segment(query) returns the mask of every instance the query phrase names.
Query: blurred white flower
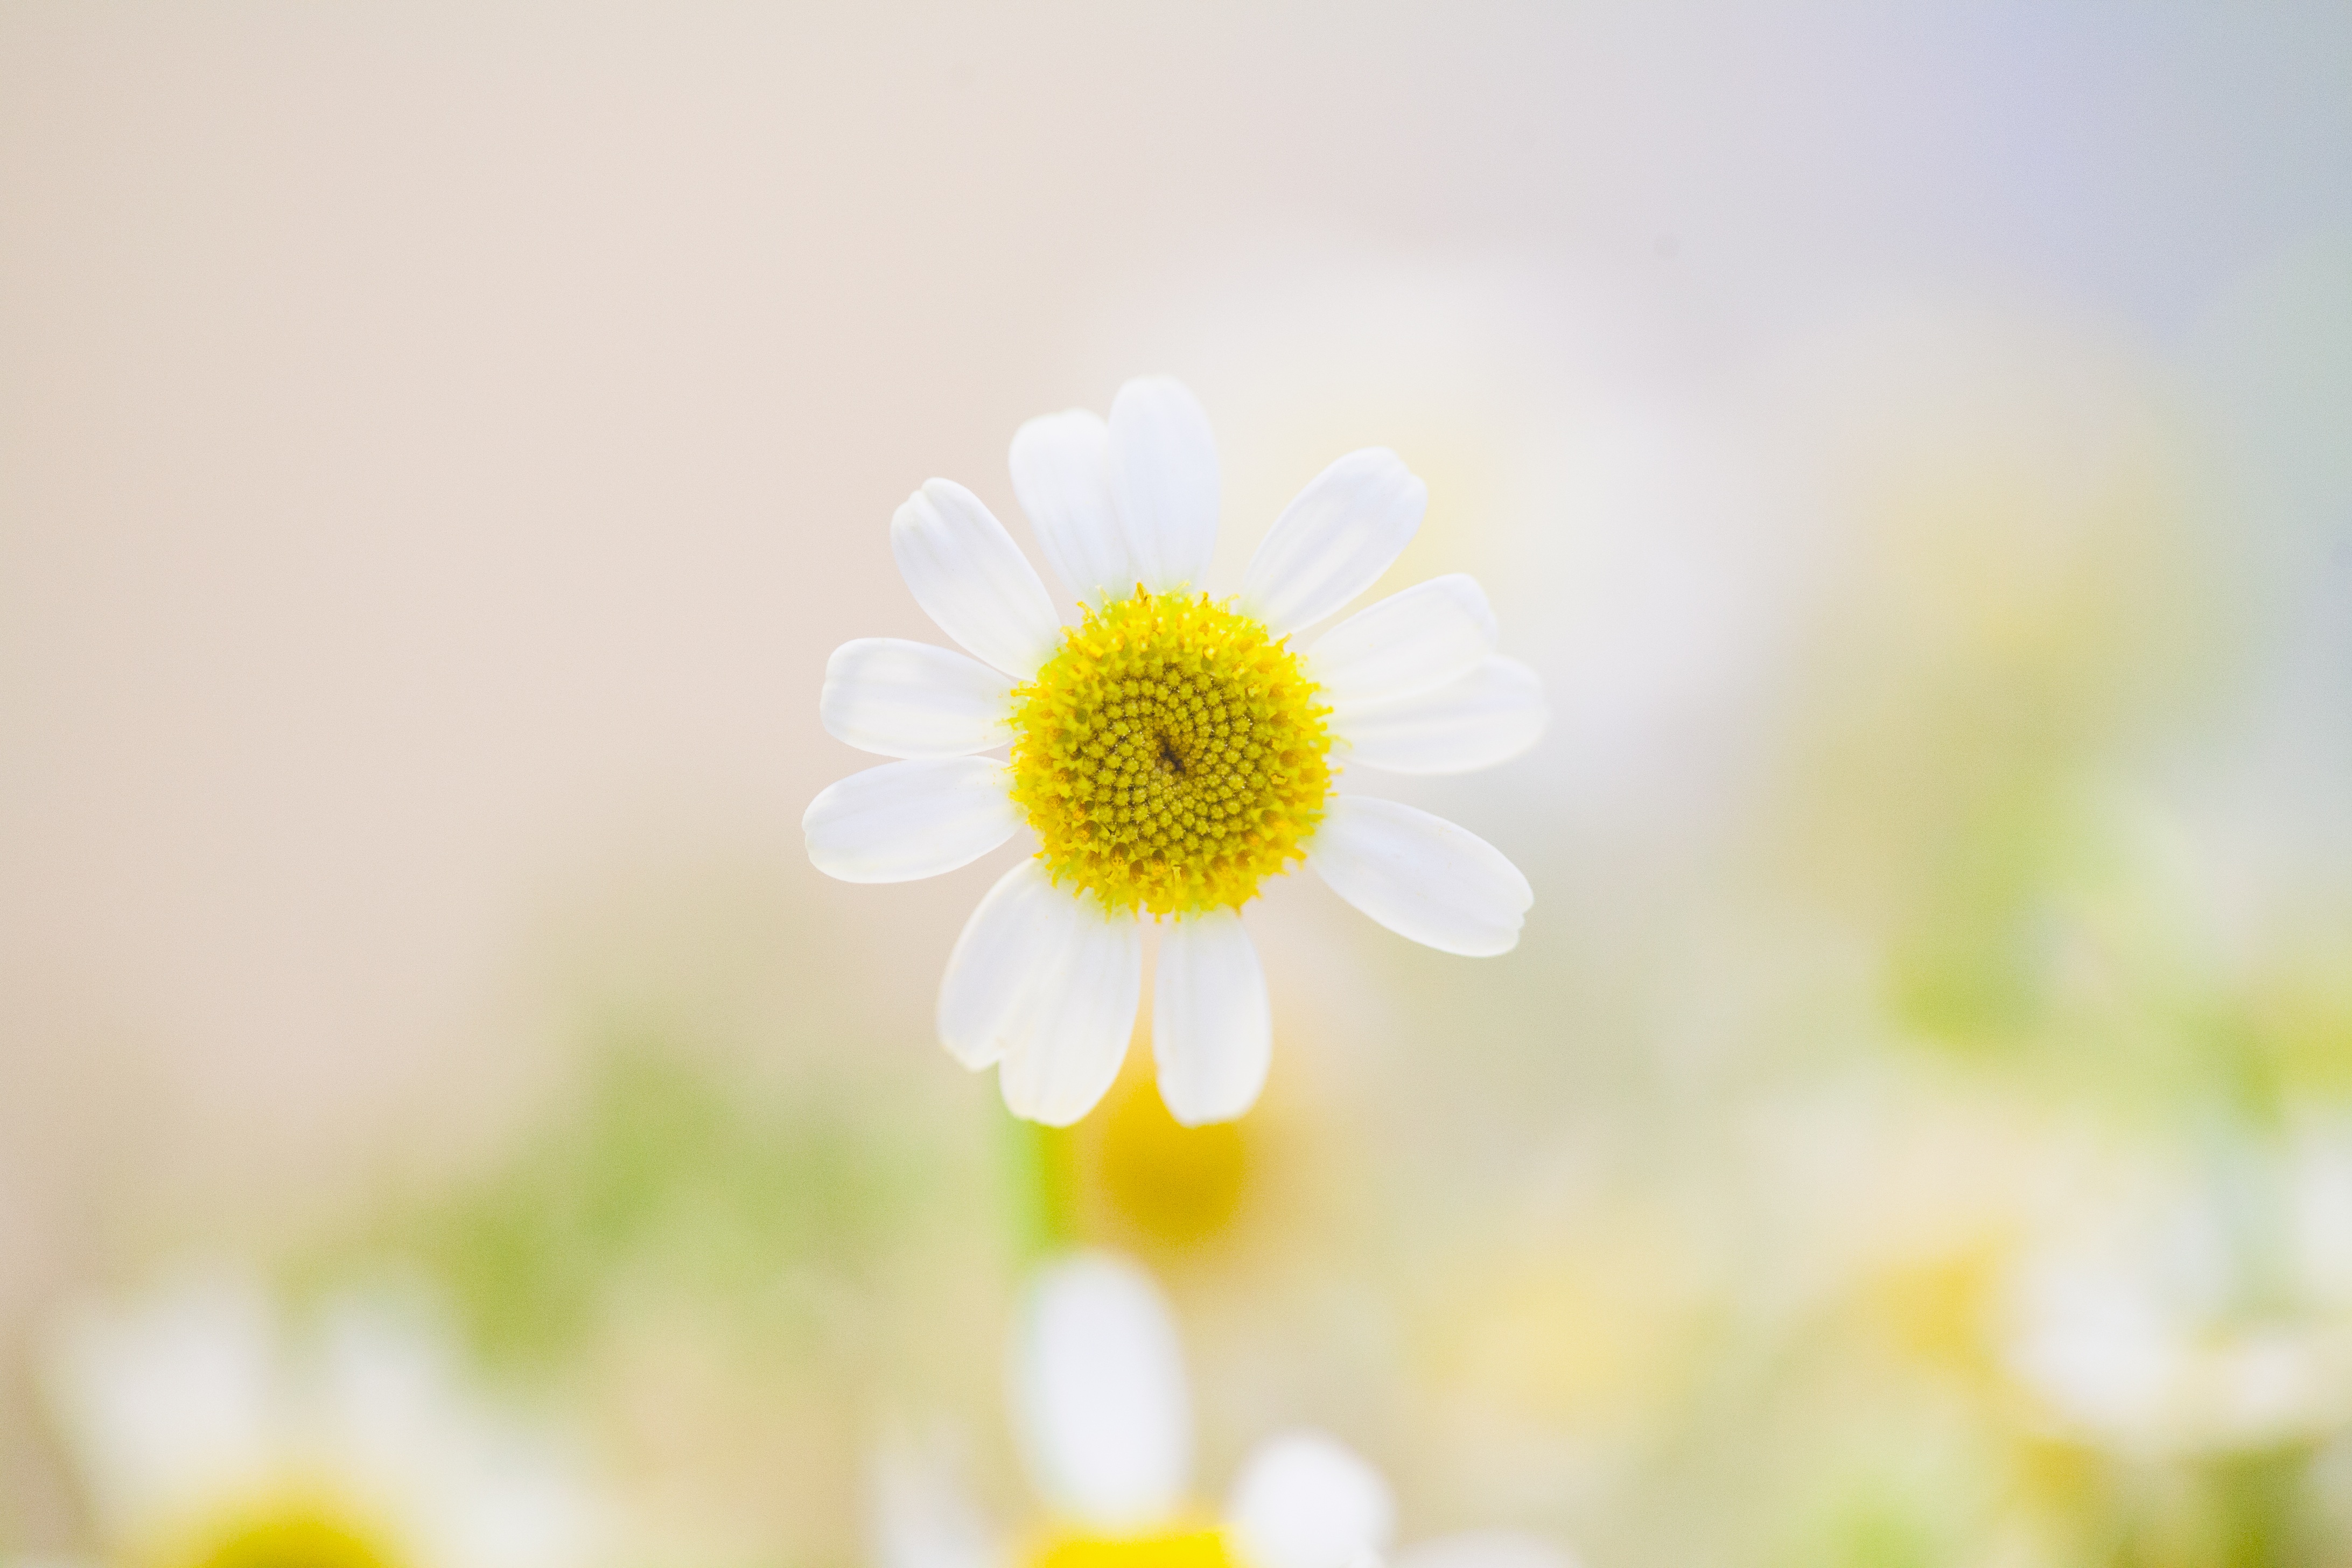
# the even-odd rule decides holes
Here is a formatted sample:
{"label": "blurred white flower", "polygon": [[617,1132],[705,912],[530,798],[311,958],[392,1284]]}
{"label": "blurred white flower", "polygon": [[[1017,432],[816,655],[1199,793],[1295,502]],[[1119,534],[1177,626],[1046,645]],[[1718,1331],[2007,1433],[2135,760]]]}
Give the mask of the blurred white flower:
{"label": "blurred white flower", "polygon": [[[900,1449],[887,1454],[876,1478],[876,1529],[881,1568],[1004,1568],[1017,1560],[1032,1568],[1354,1568],[1391,1558],[1396,1507],[1385,1480],[1370,1465],[1328,1434],[1300,1429],[1265,1439],[1247,1456],[1221,1510],[1203,1509],[1193,1493],[1191,1396],[1177,1330],[1162,1293],[1141,1268],[1111,1254],[1086,1253],[1048,1268],[1034,1284],[1015,1339],[1011,1371],[1017,1434],[1032,1481],[1047,1508],[1044,1523],[1013,1541],[995,1533],[936,1463]],[[1440,1536],[1393,1553],[1398,1568],[1575,1568],[1571,1557],[1538,1538],[1505,1530]]]}
{"label": "blurred white flower", "polygon": [[2226,1451],[2313,1439],[2352,1427],[2352,1141],[2308,1129],[2275,1159],[2252,1158],[2206,1187],[2157,1192],[2061,1231],[2020,1272],[2006,1355],[2011,1369],[2059,1422],[2114,1447],[2160,1452]]}
{"label": "blurred white flower", "polygon": [[[1232,598],[1218,603],[1199,591],[1216,540],[1220,471],[1205,416],[1178,382],[1152,377],[1124,384],[1107,420],[1079,409],[1029,420],[1012,444],[1012,479],[1047,558],[1080,605],[1081,625],[1065,629],[1044,584],[978,497],[945,479],[928,481],[893,518],[892,550],[916,599],[949,636],[978,658],[895,638],[845,643],[829,661],[821,715],[836,739],[899,761],[849,776],[820,793],[803,818],[812,860],[825,873],[857,883],[915,880],[965,866],[1029,826],[1042,847],[986,894],[951,954],[938,1008],[942,1044],[970,1068],[998,1063],[1004,1102],[1018,1115],[1059,1126],[1085,1116],[1115,1079],[1140,1005],[1143,916],[1166,921],[1152,1014],[1159,1083],[1171,1112],[1187,1125],[1229,1120],[1251,1108],[1265,1078],[1272,1028],[1262,969],[1238,913],[1265,880],[1303,859],[1347,900],[1389,929],[1444,952],[1492,956],[1515,947],[1532,891],[1496,848],[1452,823],[1394,802],[1335,793],[1332,763],[1343,758],[1402,773],[1466,773],[1523,752],[1547,721],[1540,680],[1528,667],[1496,654],[1498,626],[1481,588],[1467,575],[1439,576],[1375,603],[1299,648],[1291,640],[1370,588],[1419,529],[1427,489],[1385,447],[1351,452],[1327,468],[1278,517]],[[981,754],[1010,742],[1009,761]]]}
{"label": "blurred white flower", "polygon": [[500,1420],[462,1387],[448,1344],[427,1314],[405,1300],[349,1298],[329,1307],[313,1335],[293,1336],[254,1282],[225,1277],[194,1281],[130,1307],[88,1305],[67,1315],[52,1336],[43,1370],[47,1392],[108,1556],[143,1568],[580,1568],[604,1558],[612,1532],[583,1476],[552,1446]]}

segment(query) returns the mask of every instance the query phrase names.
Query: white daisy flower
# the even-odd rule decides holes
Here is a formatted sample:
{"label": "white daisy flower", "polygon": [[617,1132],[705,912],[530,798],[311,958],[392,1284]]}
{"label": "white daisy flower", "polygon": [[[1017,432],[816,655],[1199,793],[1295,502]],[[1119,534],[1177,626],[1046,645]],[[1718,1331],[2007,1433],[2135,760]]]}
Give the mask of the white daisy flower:
{"label": "white daisy flower", "polygon": [[2282,1150],[2247,1154],[2207,1190],[2181,1181],[2152,1185],[2133,1200],[2057,1226],[2021,1269],[2009,1305],[2005,1361],[2058,1425],[2122,1450],[2209,1454],[2317,1440],[2352,1429],[2352,1142],[2343,1129],[2309,1128]]}
{"label": "white daisy flower", "polygon": [[1004,1101],[1016,1115],[1059,1126],[1082,1118],[1115,1079],[1140,1004],[1143,918],[1166,922],[1151,1018],[1159,1085],[1171,1113],[1189,1125],[1236,1118],[1254,1104],[1265,1077],[1272,1033],[1263,970],[1238,912],[1267,879],[1303,860],[1347,900],[1393,931],[1448,952],[1492,956],[1515,947],[1532,890],[1503,854],[1460,826],[1405,805],[1334,791],[1342,761],[1410,774],[1466,772],[1517,755],[1536,741],[1547,716],[1538,678],[1496,651],[1498,626],[1483,592],[1467,575],[1438,577],[1381,600],[1299,647],[1297,637],[1365,591],[1398,556],[1422,521],[1426,489],[1391,451],[1368,447],[1333,462],[1282,512],[1230,599],[1200,593],[1218,527],[1218,464],[1205,416],[1180,383],[1150,377],[1122,386],[1108,420],[1078,409],[1030,420],[1013,437],[1011,476],[1045,554],[1078,602],[1080,623],[1065,628],[1045,587],[1003,527],[969,489],[932,479],[893,517],[892,552],[918,603],[969,654],[894,638],[845,643],[830,658],[820,711],[835,738],[898,761],[849,776],[819,794],[803,818],[813,862],[829,875],[856,883],[915,880],[963,867],[1028,826],[1040,848],[985,894],[951,953],[938,1007],[942,1044],[971,1069],[998,1064]]}
{"label": "white daisy flower", "polygon": [[[1395,1509],[1386,1480],[1371,1466],[1329,1435],[1301,1429],[1264,1440],[1245,1459],[1219,1511],[1198,1504],[1192,1484],[1192,1418],[1186,1372],[1173,1316],[1156,1285],[1139,1268],[1113,1255],[1089,1252],[1048,1268],[1034,1284],[1013,1346],[1013,1393],[1023,1458],[1047,1511],[1039,1526],[1008,1538],[993,1530],[938,1468],[902,1452],[890,1456],[877,1477],[875,1522],[881,1568],[1359,1568],[1391,1558]],[[1576,1568],[1570,1556],[1538,1538],[1506,1530],[1439,1536],[1393,1553],[1397,1568]]]}
{"label": "white daisy flower", "polygon": [[480,1409],[461,1388],[445,1342],[417,1313],[386,1301],[347,1300],[328,1310],[314,1339],[289,1337],[260,1289],[239,1279],[196,1281],[129,1310],[87,1306],[61,1322],[43,1370],[67,1449],[79,1470],[105,1557],[138,1568],[580,1568],[601,1559],[610,1534],[587,1487],[556,1454]]}

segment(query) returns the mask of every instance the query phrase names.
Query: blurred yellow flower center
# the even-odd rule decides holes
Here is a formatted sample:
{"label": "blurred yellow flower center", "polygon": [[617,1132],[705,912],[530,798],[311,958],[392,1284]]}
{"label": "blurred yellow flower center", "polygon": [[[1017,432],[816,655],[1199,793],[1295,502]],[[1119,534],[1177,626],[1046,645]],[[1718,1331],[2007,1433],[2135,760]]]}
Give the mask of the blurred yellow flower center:
{"label": "blurred yellow flower center", "polygon": [[1029,1568],[1242,1568],[1221,1531],[1213,1529],[1199,1529],[1137,1538],[1112,1539],[1083,1536],[1055,1537],[1034,1559]]}
{"label": "blurred yellow flower center", "polygon": [[1126,1225],[1157,1244],[1182,1248],[1202,1245],[1219,1237],[1233,1223],[1241,1204],[1247,1174],[1248,1150],[1237,1121],[1189,1129],[1174,1121],[1150,1076],[1139,1072],[1124,1077],[1105,1116],[1098,1118],[1097,1177],[1103,1196]]}
{"label": "blurred yellow flower center", "polygon": [[165,1568],[396,1568],[395,1561],[377,1542],[321,1511],[308,1510],[240,1519],[204,1539],[196,1551],[185,1556],[160,1560]]}
{"label": "blurred yellow flower center", "polygon": [[1320,821],[1330,789],[1326,713],[1297,653],[1257,621],[1182,590],[1153,595],[1139,587],[1132,596],[1086,608],[1081,625],[1066,629],[1059,650],[1015,696],[1013,798],[1024,809],[1054,881],[1095,891],[1109,910],[1170,915],[1242,906],[1265,879],[1305,856],[1300,843]]}

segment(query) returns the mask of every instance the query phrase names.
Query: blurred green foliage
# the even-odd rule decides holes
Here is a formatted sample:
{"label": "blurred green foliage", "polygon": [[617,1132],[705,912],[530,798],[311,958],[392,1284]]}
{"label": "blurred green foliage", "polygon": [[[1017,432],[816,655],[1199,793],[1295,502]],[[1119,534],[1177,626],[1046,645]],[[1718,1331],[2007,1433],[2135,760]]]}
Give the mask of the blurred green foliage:
{"label": "blurred green foliage", "polygon": [[806,1344],[821,1332],[826,1309],[820,1282],[856,1287],[921,1225],[948,1173],[918,1128],[857,1111],[871,1103],[845,1094],[760,1092],[653,1040],[635,1039],[600,1052],[572,1110],[538,1131],[482,1177],[393,1218],[379,1244],[423,1267],[452,1294],[481,1353],[495,1363],[543,1368],[574,1354],[622,1294],[642,1287],[720,1307],[780,1348]]}

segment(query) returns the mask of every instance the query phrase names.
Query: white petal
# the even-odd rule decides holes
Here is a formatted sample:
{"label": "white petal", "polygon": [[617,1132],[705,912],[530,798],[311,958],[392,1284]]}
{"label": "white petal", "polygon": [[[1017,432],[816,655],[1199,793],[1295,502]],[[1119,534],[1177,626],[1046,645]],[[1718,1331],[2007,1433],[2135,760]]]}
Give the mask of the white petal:
{"label": "white petal", "polygon": [[400,1485],[404,1494],[432,1499],[432,1505],[411,1516],[417,1560],[460,1568],[564,1568],[582,1562],[613,1539],[619,1521],[562,1446],[502,1424],[476,1421],[441,1426],[428,1457],[411,1454],[404,1485],[386,1475],[378,1485]]}
{"label": "white petal", "polygon": [[100,1518],[115,1530],[135,1529],[162,1514],[251,1485],[282,1458],[286,1422],[275,1319],[264,1294],[241,1276],[196,1279],[128,1311],[91,1306],[69,1312],[59,1323],[42,1372],[60,1427]]}
{"label": "white petal", "polygon": [[1047,913],[1040,962],[1002,1031],[1003,1039],[999,1088],[1007,1108],[1017,1116],[1052,1126],[1069,1126],[1093,1109],[1116,1078],[1133,1031],[1140,994],[1142,937],[1140,922],[1131,916],[1108,916],[1096,899],[1059,891],[1039,904]]}
{"label": "white petal", "polygon": [[390,1473],[435,1453],[460,1426],[445,1326],[434,1323],[429,1309],[418,1300],[376,1295],[342,1297],[331,1304],[321,1324],[316,1376],[322,1419],[345,1451],[377,1473]]}
{"label": "white petal", "polygon": [[1109,427],[1101,417],[1083,409],[1030,419],[1015,433],[1010,460],[1013,487],[1050,564],[1078,600],[1130,593],[1140,577],[1123,531],[1112,489]]}
{"label": "white petal", "polygon": [[1333,704],[1389,700],[1456,679],[1496,651],[1499,626],[1482,590],[1470,576],[1456,574],[1432,579],[1380,600],[1324,633],[1307,651],[1309,672]]}
{"label": "white petal", "polygon": [[1532,904],[1532,891],[1524,877],[1500,852],[1465,829],[1437,816],[1395,802],[1343,795],[1332,800],[1308,847],[1307,862],[1343,899],[1391,931],[1441,951],[1471,956],[1498,955],[1516,946],[1525,910]]}
{"label": "white petal", "polygon": [[1116,396],[1108,423],[1113,489],[1131,559],[1145,584],[1156,591],[1185,584],[1202,588],[1214,545],[1219,503],[1219,472],[1213,439],[1204,413],[1187,388],[1170,377],[1150,377],[1126,382]]}
{"label": "white petal", "polygon": [[446,1479],[431,1518],[418,1522],[419,1560],[448,1564],[448,1568],[572,1568],[607,1549],[620,1529],[617,1512],[583,1476],[553,1450],[493,1445],[478,1453],[464,1455],[464,1476]]}
{"label": "white petal", "polygon": [[1392,451],[1376,447],[1347,454],[1318,476],[1284,510],[1253,558],[1244,577],[1242,602],[1280,636],[1325,618],[1370,586],[1394,561],[1417,531],[1426,508],[1426,487]]}
{"label": "white petal", "polygon": [[1522,753],[1536,742],[1549,718],[1539,677],[1523,663],[1494,656],[1447,684],[1378,702],[1335,704],[1330,729],[1349,745],[1349,760],[1400,773],[1427,774],[1465,773],[1494,764]]}
{"label": "white petal", "polygon": [[1026,679],[1050,657],[1061,635],[1057,618],[1045,586],[1002,525],[972,492],[949,480],[933,479],[908,499],[893,518],[890,539],[894,556],[915,598],[944,632],[974,655],[1013,677]]}
{"label": "white petal", "polygon": [[1413,1543],[1399,1551],[1393,1561],[1393,1568],[1579,1568],[1577,1557],[1541,1537],[1517,1531],[1487,1529],[1453,1532]]}
{"label": "white petal", "polygon": [[970,1498],[946,1455],[897,1439],[885,1444],[870,1477],[869,1523],[879,1568],[998,1568],[1007,1560],[1003,1543]]}
{"label": "white petal", "polygon": [[957,756],[982,751],[1005,742],[1009,734],[1011,681],[996,670],[953,650],[898,638],[864,638],[843,644],[829,658],[820,704],[821,721],[833,737],[877,754],[904,758]]}
{"label": "white petal", "polygon": [[984,757],[954,757],[895,762],[849,775],[823,790],[805,811],[803,823],[811,859],[820,870],[845,881],[874,883],[919,879],[961,868],[1003,843],[1020,826],[1020,815],[1009,794],[1009,768],[1003,761]]}
{"label": "white petal", "polygon": [[1085,1524],[1108,1531],[1139,1532],[1166,1521],[1184,1502],[1190,1485],[1192,1419],[1181,1347],[1167,1303],[1150,1277],[1131,1263],[1107,1254],[1089,1252],[1045,1269],[1031,1291],[1015,1350],[1014,1394],[1025,1454],[1037,1489],[1052,1506]]}
{"label": "white petal", "polygon": [[1011,870],[992,888],[973,911],[951,952],[940,994],[937,1015],[941,1044],[963,1066],[977,1070],[997,1062],[1004,1053],[1008,1027],[1033,985],[1048,971],[1057,955],[1062,931],[1057,922],[1072,895],[1051,885],[1043,862],[1032,857]]}
{"label": "white petal", "polygon": [[1371,1466],[1335,1439],[1318,1432],[1301,1431],[1265,1441],[1245,1461],[1229,1503],[1229,1518],[1241,1547],[1240,1557],[1254,1568],[1349,1568],[1360,1559],[1385,1552],[1394,1527],[1394,1504],[1386,1482]]}
{"label": "white petal", "polygon": [[1238,1118],[1254,1105],[1265,1083],[1270,1058],[1271,1018],[1262,965],[1237,911],[1218,910],[1173,921],[1163,937],[1154,983],[1153,1046],[1159,1088],[1171,1115],[1181,1125],[1195,1126]]}

